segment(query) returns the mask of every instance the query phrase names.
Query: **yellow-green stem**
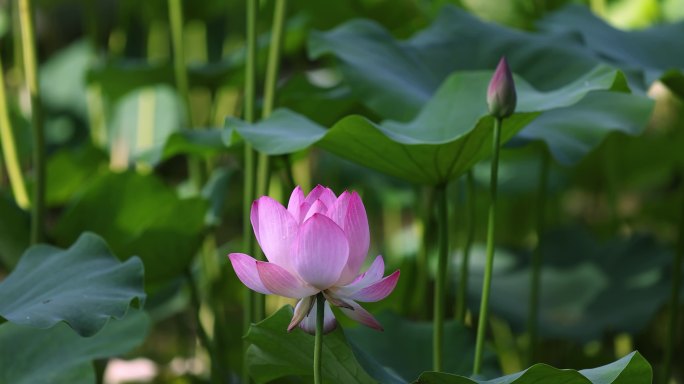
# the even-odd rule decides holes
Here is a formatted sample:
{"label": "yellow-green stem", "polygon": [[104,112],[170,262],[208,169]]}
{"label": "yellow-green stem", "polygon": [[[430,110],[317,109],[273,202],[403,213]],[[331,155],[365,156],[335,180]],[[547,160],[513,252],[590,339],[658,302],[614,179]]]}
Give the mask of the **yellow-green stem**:
{"label": "yellow-green stem", "polygon": [[15,200],[18,206],[24,209],[28,208],[30,204],[25,181],[21,170],[21,166],[17,148],[17,144],[9,117],[7,102],[5,91],[4,71],[2,63],[0,60],[0,137],[2,144],[2,149],[9,179]]}
{"label": "yellow-green stem", "polygon": [[[22,37],[21,26],[19,22],[12,22],[12,35],[13,55],[12,68],[17,78],[23,78],[23,60]],[[13,2],[10,7],[12,11],[11,20],[16,21],[20,19],[18,2]]]}
{"label": "yellow-green stem", "polygon": [[437,222],[439,234],[439,248],[435,287],[435,297],[433,323],[433,371],[442,371],[443,367],[443,336],[445,316],[447,278],[448,240],[448,230],[446,184],[437,187],[435,192],[437,200]]}
{"label": "yellow-green stem", "polygon": [[25,80],[29,90],[31,103],[32,126],[34,183],[31,210],[32,215],[31,226],[31,243],[36,244],[42,240],[45,204],[44,200],[45,190],[45,164],[44,137],[42,105],[39,87],[36,52],[36,45],[34,37],[34,29],[32,9],[30,0],[19,0],[19,14],[21,30]]}
{"label": "yellow-green stem", "polygon": [[[189,106],[189,83],[185,58],[185,51],[183,41],[183,12],[181,0],[169,0],[169,17],[173,51],[173,61],[175,85],[186,106]],[[192,112],[189,108],[186,112],[188,115],[187,121],[192,125],[192,120],[191,116]]]}
{"label": "yellow-green stem", "polygon": [[325,299],[322,293],[319,292],[316,297],[316,303],[317,307],[316,316],[316,327],[314,349],[314,360],[313,364],[314,384],[322,384],[322,350],[324,331],[324,316],[325,308],[324,310]]}
{"label": "yellow-green stem", "polygon": [[535,360],[538,335],[539,298],[540,293],[541,270],[543,259],[542,248],[542,238],[544,230],[545,222],[544,223],[550,160],[550,156],[546,150],[542,147],[542,156],[540,165],[538,190],[537,199],[537,206],[536,229],[537,243],[532,256],[531,268],[530,294],[527,327],[529,340],[527,365],[531,365]]}
{"label": "yellow-green stem", "polygon": [[486,259],[478,324],[473,374],[477,375],[481,373],[484,344],[487,323],[488,307],[494,260],[495,226],[497,189],[498,185],[498,169],[500,142],[502,119],[495,117],[493,141],[493,156],[491,165],[490,186],[490,202],[488,218],[486,254]]}
{"label": "yellow-green stem", "polygon": [[466,176],[467,191],[466,192],[466,207],[468,218],[468,226],[466,240],[463,249],[463,256],[460,267],[459,282],[457,294],[456,311],[455,317],[458,322],[465,323],[467,307],[468,277],[469,271],[470,253],[475,234],[476,207],[475,204],[475,187],[473,171],[469,170]]}

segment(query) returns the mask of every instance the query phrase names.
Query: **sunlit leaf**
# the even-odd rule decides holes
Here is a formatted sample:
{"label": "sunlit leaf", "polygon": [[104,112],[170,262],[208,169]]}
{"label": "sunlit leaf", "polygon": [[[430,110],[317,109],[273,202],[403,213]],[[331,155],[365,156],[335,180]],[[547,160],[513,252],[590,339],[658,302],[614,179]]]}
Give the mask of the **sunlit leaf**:
{"label": "sunlit leaf", "polygon": [[[163,151],[168,138],[173,134],[184,128],[185,114],[184,106],[175,90],[165,85],[137,89],[127,94],[116,105],[109,131],[109,147],[112,157],[125,161],[134,162],[142,157],[145,153]],[[158,162],[161,156],[148,155],[152,161]]]}

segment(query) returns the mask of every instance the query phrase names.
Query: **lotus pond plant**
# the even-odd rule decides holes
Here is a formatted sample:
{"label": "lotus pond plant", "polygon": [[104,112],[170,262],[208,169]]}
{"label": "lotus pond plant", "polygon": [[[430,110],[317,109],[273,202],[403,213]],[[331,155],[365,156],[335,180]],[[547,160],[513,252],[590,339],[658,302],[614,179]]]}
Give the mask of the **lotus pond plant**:
{"label": "lotus pond plant", "polygon": [[294,189],[286,208],[271,197],[262,196],[252,204],[250,217],[255,236],[268,262],[260,261],[243,253],[231,253],[229,257],[236,274],[242,283],[252,290],[264,294],[273,294],[299,300],[296,305],[292,319],[287,329],[288,333],[298,326],[305,331],[316,336],[314,367],[315,382],[320,382],[320,351],[322,334],[332,331],[337,323],[329,304],[338,307],[345,315],[371,328],[382,330],[381,324],[367,311],[360,306],[357,302],[374,302],[384,299],[394,290],[400,275],[399,269],[383,278],[385,268],[382,256],[377,256],[365,273],[359,273],[369,251],[370,237],[367,215],[361,199],[357,192],[344,192],[338,196],[329,188],[318,185],[306,197],[299,186]]}

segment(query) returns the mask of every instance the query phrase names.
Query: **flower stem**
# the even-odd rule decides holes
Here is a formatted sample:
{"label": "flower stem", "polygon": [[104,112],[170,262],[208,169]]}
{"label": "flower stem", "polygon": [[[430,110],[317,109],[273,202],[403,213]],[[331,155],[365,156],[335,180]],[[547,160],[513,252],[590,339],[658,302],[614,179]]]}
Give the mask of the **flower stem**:
{"label": "flower stem", "polygon": [[[271,39],[267,61],[267,66],[264,90],[264,100],[262,112],[262,119],[268,118],[272,112],[275,99],[276,83],[277,83],[280,60],[281,44],[282,46],[284,24],[287,4],[286,0],[276,0],[273,19],[271,35]],[[269,190],[270,170],[270,159],[268,155],[264,153],[259,153],[257,165],[256,190],[256,196],[267,195]],[[256,320],[262,319],[265,315],[265,303],[263,295],[256,295],[254,307]],[[263,259],[263,254],[260,250],[257,255],[259,259]]]}
{"label": "flower stem", "polygon": [[542,155],[539,173],[539,179],[537,199],[537,207],[536,228],[537,244],[532,256],[532,262],[530,294],[527,324],[527,328],[529,340],[528,351],[528,365],[531,365],[535,360],[537,341],[538,337],[539,295],[541,274],[541,270],[543,259],[542,248],[542,237],[544,230],[545,209],[547,197],[547,188],[549,172],[550,156],[546,150],[542,147]]}
{"label": "flower stem", "polygon": [[461,264],[459,279],[459,284],[457,293],[456,312],[456,320],[464,324],[466,315],[467,305],[468,277],[469,271],[469,261],[470,253],[475,234],[476,207],[475,204],[475,187],[473,171],[469,170],[466,177],[467,189],[467,193],[466,204],[468,212],[468,230],[466,239],[463,250],[463,258]]}
{"label": "flower stem", "polygon": [[37,69],[36,48],[34,37],[34,29],[32,9],[30,0],[19,0],[19,16],[21,29],[25,80],[29,89],[31,105],[33,140],[33,163],[35,177],[33,191],[31,230],[31,243],[34,244],[40,241],[42,237],[45,205],[44,199],[45,191],[45,167],[44,136],[42,108]]}
{"label": "flower stem", "polygon": [[433,323],[433,371],[442,371],[443,367],[443,337],[446,297],[446,284],[447,268],[448,246],[447,196],[446,193],[446,184],[436,187],[437,207],[437,220],[439,235],[439,249],[435,288],[435,297]]}
{"label": "flower stem", "polygon": [[[247,34],[244,104],[244,118],[249,124],[255,121],[255,84],[256,62],[256,34],[257,0],[247,0],[246,15],[247,19],[246,36]],[[250,211],[252,202],[254,198],[255,179],[254,152],[250,144],[245,141],[244,148],[244,176],[243,199],[243,244],[246,254],[254,255],[254,239],[251,232]],[[245,287],[244,292],[243,332],[247,331],[254,317],[253,303],[257,294]],[[249,379],[246,359],[244,359],[242,374],[242,382],[249,383]],[[244,342],[245,349],[248,344]]]}
{"label": "flower stem", "polygon": [[0,137],[2,144],[2,151],[15,201],[19,207],[26,209],[30,206],[28,194],[25,181],[21,170],[21,166],[17,148],[17,144],[11,124],[8,111],[4,83],[4,69],[0,60]]}
{"label": "flower stem", "polygon": [[663,361],[663,376],[660,382],[669,382],[672,370],[672,360],[677,334],[678,311],[680,300],[679,294],[682,283],[682,268],[684,260],[684,194],[682,197],[682,210],[679,225],[678,244],[674,262],[673,263],[672,282],[669,307],[669,318],[667,343],[665,350],[665,355]]}
{"label": "flower stem", "polygon": [[316,304],[317,308],[316,317],[316,328],[314,348],[314,364],[313,368],[314,378],[314,384],[322,384],[322,350],[324,326],[325,298],[321,292],[319,292],[316,297]]}
{"label": "flower stem", "polygon": [[478,325],[473,372],[476,375],[481,373],[483,352],[488,312],[488,304],[490,292],[494,259],[494,255],[496,204],[498,181],[498,167],[502,118],[495,118],[493,142],[493,156],[491,166],[490,191],[490,202],[488,218],[487,236],[486,259]]}

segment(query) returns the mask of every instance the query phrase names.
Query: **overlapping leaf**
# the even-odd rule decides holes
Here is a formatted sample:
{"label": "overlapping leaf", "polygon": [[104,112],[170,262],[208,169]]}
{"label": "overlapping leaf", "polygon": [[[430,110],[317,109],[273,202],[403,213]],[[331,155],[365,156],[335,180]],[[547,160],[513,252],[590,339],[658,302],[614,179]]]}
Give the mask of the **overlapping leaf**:
{"label": "overlapping leaf", "polygon": [[360,100],[384,117],[404,121],[416,115],[423,104],[428,101],[434,92],[451,73],[458,70],[474,70],[493,69],[502,55],[506,56],[513,71],[541,90],[551,90],[562,86],[582,76],[601,62],[577,44],[574,37],[543,35],[511,29],[482,21],[463,10],[453,7],[445,7],[432,25],[405,41],[398,41],[386,30],[372,21],[356,20],[344,24],[330,31],[312,34],[309,43],[309,54],[316,58],[328,53],[332,54],[340,61],[343,74],[353,91]]}
{"label": "overlapping leaf", "polygon": [[143,300],[145,296],[143,285],[143,265],[139,258],[133,257],[122,263],[114,256],[101,238],[92,234],[87,233],[80,236],[73,246],[65,250],[45,245],[34,246],[23,255],[14,271],[0,283],[0,295],[3,299],[0,303],[0,315],[11,322],[39,328],[49,328],[61,321],[65,322],[81,335],[90,336],[100,330],[110,318],[122,318],[133,299]]}
{"label": "overlapping leaf", "polygon": [[632,353],[613,363],[597,368],[577,371],[559,369],[543,364],[536,364],[525,371],[491,380],[476,380],[465,377],[445,373],[429,372],[422,374],[414,384],[511,384],[553,383],[576,384],[619,384],[650,383],[652,379],[652,369],[648,362],[637,352]]}
{"label": "overlapping leaf", "polygon": [[[443,183],[462,174],[491,153],[493,119],[488,116],[485,93],[491,72],[461,72],[450,76],[414,119],[407,123],[388,120],[378,124],[360,116],[349,116],[339,121],[328,131],[307,119],[288,111],[278,111],[265,121],[252,125],[235,120],[228,120],[228,127],[234,129],[257,149],[270,154],[280,154],[301,150],[314,143],[333,153],[373,169],[413,182],[431,185]],[[625,79],[620,73],[605,67],[598,67],[566,86],[549,92],[539,92],[520,78],[516,79],[519,100],[516,114],[504,121],[502,141],[508,140],[525,127],[531,125],[539,114],[546,117],[545,128],[555,123],[570,130],[577,129],[572,118],[578,112],[573,107],[598,90],[625,90]],[[639,117],[650,113],[651,102],[620,93],[613,93],[619,97],[609,99],[619,107],[632,106]],[[606,124],[620,124],[624,119],[617,122],[605,117]],[[587,122],[578,119],[578,125]],[[594,116],[601,116],[595,110]],[[641,128],[638,122],[633,124]]]}
{"label": "overlapping leaf", "polygon": [[[542,251],[545,260],[542,272],[542,290],[540,298],[539,331],[542,337],[571,339],[586,342],[599,339],[607,329],[617,332],[637,332],[644,328],[659,308],[667,302],[670,284],[669,277],[663,272],[672,261],[671,253],[646,236],[635,236],[629,239],[614,239],[605,243],[599,243],[585,232],[574,229],[564,229],[548,233],[542,242]],[[517,256],[500,250],[497,254],[490,306],[492,312],[506,319],[514,329],[523,330],[528,316],[529,280],[530,270],[526,255]],[[469,281],[470,303],[474,309],[479,305],[484,255],[483,249],[475,248],[471,261],[471,277]]]}
{"label": "overlapping leaf", "polygon": [[[432,25],[406,41],[398,41],[380,26],[369,21],[355,20],[330,31],[312,35],[309,46],[311,55],[315,57],[330,53],[337,58],[347,83],[359,100],[385,118],[407,121],[418,114],[444,79],[455,70],[492,69],[503,54],[507,57],[513,71],[542,91],[556,89],[591,73],[591,69],[602,61],[595,53],[587,50],[572,33],[542,34],[515,30],[482,21],[463,11],[446,6]],[[548,111],[520,132],[520,139],[545,141],[556,160],[564,164],[573,164],[598,145],[607,134],[616,130],[635,135],[642,132],[651,113],[652,103],[647,97],[606,92],[561,110]],[[629,92],[629,88],[624,83],[610,88],[614,91]],[[469,107],[455,102],[451,107],[456,110]],[[536,110],[549,109],[540,107]]]}
{"label": "overlapping leaf", "polygon": [[129,351],[143,342],[147,335],[150,325],[149,317],[143,311],[131,310],[123,319],[109,321],[102,331],[91,337],[85,338],[79,336],[65,324],[59,324],[52,328],[43,330],[9,323],[1,324],[0,329],[0,382],[18,384],[47,384],[56,383],[89,384],[97,382],[92,360],[120,355]]}
{"label": "overlapping leaf", "polygon": [[139,255],[145,265],[146,282],[153,283],[176,277],[186,269],[200,245],[204,234],[205,226],[204,222],[208,204],[204,199],[198,198],[179,199],[174,191],[153,175],[141,175],[134,172],[127,172],[120,174],[107,174],[95,180],[85,188],[79,198],[74,200],[56,225],[53,235],[60,244],[69,244],[83,231],[92,231],[104,237],[118,256],[125,257],[134,254]]}
{"label": "overlapping leaf", "polygon": [[[541,29],[551,34],[574,34],[582,37],[581,44],[586,47],[587,51],[607,62],[628,70],[639,71],[643,82],[641,86],[645,88],[668,71],[677,70],[669,75],[672,76],[676,73],[680,80],[684,77],[684,41],[680,38],[684,33],[684,22],[661,25],[638,31],[624,31],[614,28],[591,12],[588,8],[574,5],[567,7],[544,18],[539,24]],[[684,97],[684,92],[678,94]]]}

